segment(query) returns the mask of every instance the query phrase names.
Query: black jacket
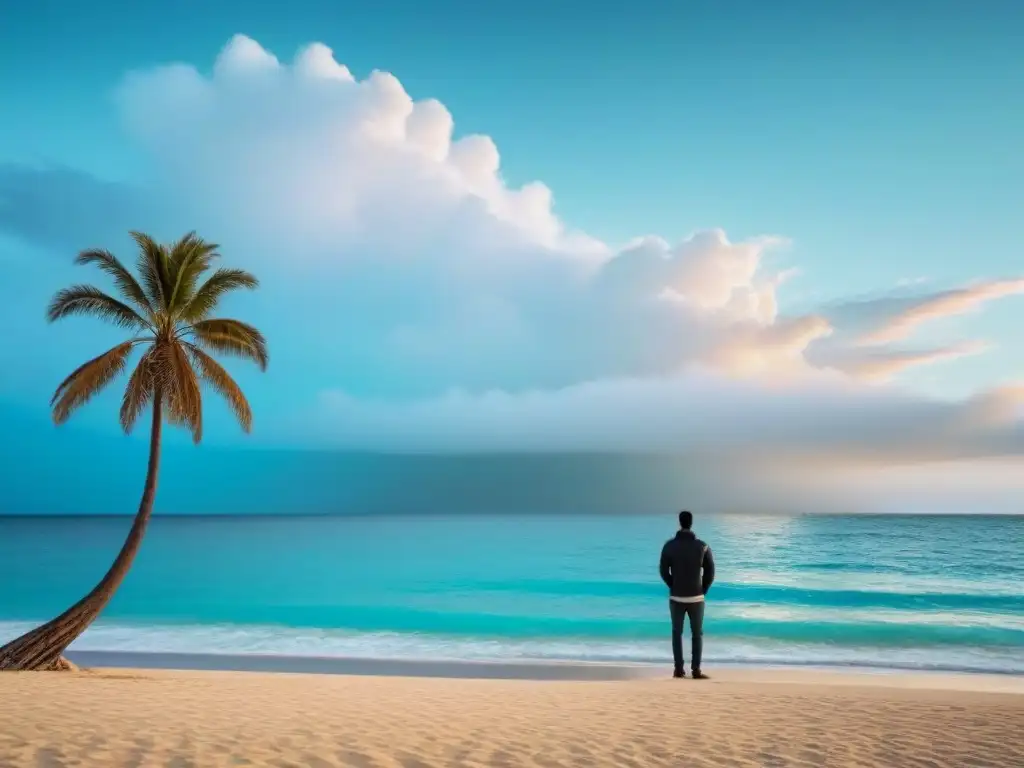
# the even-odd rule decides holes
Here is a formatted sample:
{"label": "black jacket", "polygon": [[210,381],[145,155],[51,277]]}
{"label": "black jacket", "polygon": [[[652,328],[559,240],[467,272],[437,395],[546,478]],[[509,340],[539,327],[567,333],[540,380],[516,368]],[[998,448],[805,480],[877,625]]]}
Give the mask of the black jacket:
{"label": "black jacket", "polygon": [[692,531],[680,530],[674,538],[665,543],[660,557],[660,574],[662,579],[669,588],[673,597],[694,597],[706,594],[713,582],[715,573],[712,552],[706,543],[696,537]]}

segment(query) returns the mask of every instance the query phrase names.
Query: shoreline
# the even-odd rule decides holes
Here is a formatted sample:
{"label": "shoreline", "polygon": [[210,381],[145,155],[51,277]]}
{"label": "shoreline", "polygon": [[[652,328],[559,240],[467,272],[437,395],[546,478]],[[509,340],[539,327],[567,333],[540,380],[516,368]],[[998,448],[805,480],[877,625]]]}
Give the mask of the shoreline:
{"label": "shoreline", "polygon": [[[66,657],[83,669],[323,675],[350,677],[425,678],[459,680],[494,680],[586,682],[647,681],[664,679],[670,675],[670,664],[529,660],[516,661],[460,660],[432,660],[250,654],[178,653],[134,651],[70,651]],[[835,684],[933,688],[1024,694],[1024,675],[954,670],[929,670],[863,666],[853,667],[755,664],[745,665],[708,666],[707,672],[724,681],[795,681],[805,685],[823,679]]]}

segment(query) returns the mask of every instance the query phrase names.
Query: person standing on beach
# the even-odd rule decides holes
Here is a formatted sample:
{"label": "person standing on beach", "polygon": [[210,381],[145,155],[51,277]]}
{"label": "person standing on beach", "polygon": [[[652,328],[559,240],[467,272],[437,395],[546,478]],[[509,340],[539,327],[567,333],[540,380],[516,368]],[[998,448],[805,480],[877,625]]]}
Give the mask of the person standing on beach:
{"label": "person standing on beach", "polygon": [[665,543],[660,557],[660,576],[670,590],[669,605],[670,609],[674,666],[674,677],[681,678],[685,676],[685,667],[682,644],[684,619],[689,618],[692,643],[692,678],[701,679],[706,677],[701,670],[702,648],[702,629],[706,594],[713,583],[715,572],[711,548],[692,532],[693,514],[686,510],[678,514],[679,530],[674,537]]}

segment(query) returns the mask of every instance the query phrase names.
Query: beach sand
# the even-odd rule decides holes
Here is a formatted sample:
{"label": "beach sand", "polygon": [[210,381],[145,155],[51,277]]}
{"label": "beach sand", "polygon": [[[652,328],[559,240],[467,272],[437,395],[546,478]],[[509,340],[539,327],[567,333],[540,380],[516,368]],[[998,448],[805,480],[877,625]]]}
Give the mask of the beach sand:
{"label": "beach sand", "polygon": [[1010,677],[845,674],[813,672],[719,671],[713,680],[544,681],[451,679],[160,670],[89,670],[77,673],[1,673],[0,678],[0,765],[4,768],[75,766],[101,768],[105,766],[266,766],[410,768],[441,766],[669,766],[673,768],[809,766],[1024,767],[1024,680]]}

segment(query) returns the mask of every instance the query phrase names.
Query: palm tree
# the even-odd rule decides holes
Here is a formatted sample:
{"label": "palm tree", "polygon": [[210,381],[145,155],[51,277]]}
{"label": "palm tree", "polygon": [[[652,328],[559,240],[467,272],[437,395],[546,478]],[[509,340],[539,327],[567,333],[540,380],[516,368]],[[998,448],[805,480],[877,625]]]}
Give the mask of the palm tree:
{"label": "palm tree", "polygon": [[235,288],[255,289],[259,283],[253,275],[240,269],[217,269],[200,285],[200,279],[218,257],[217,246],[190,233],[171,245],[160,244],[146,234],[131,232],[138,249],[137,268],[141,282],[108,250],[82,251],[75,263],[96,266],[112,278],[122,298],[116,298],[90,285],[76,285],[57,292],[46,311],[50,322],[74,315],[91,315],[111,322],[133,333],[132,337],[77,368],[58,387],[51,401],[53,421],[58,425],[123,372],[134,349],[144,350],[127,383],[120,411],[121,426],[127,434],[148,405],[152,410],[148,468],[140,504],[127,538],[107,573],[86,596],[55,618],[0,648],[0,669],[36,670],[69,668],[62,653],[101,613],[126,575],[139,548],[152,512],[156,490],[163,419],[189,430],[196,445],[202,438],[201,380],[226,399],[245,433],[250,431],[252,416],[250,406],[238,385],[209,352],[248,358],[265,371],[268,359],[265,339],[255,327],[234,319],[210,318],[220,299]]}

